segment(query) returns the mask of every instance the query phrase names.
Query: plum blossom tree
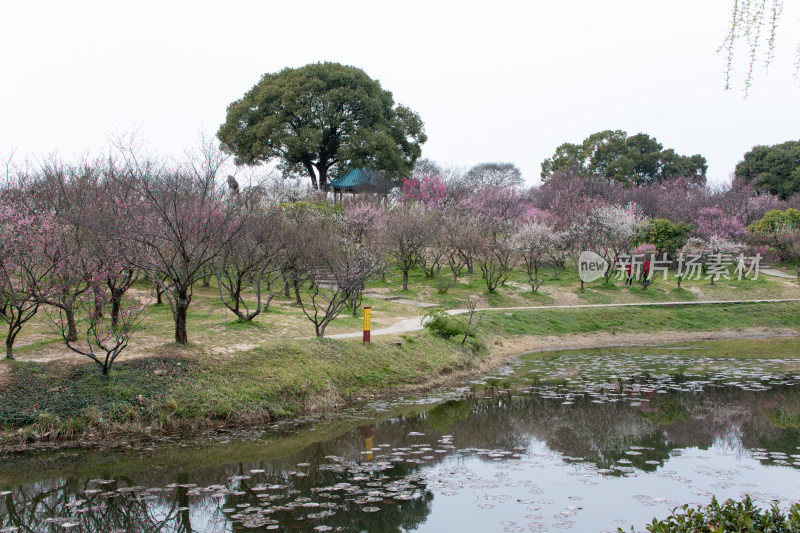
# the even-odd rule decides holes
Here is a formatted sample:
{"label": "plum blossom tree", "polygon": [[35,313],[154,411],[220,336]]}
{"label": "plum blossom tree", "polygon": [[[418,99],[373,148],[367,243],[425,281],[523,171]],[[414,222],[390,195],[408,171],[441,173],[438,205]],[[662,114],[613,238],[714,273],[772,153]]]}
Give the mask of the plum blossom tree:
{"label": "plum blossom tree", "polygon": [[720,192],[716,198],[716,206],[722,210],[728,217],[735,217],[742,225],[747,226],[761,219],[768,211],[783,208],[785,203],[776,196],[768,192],[758,192],[752,183],[734,179],[730,187]]}
{"label": "plum blossom tree", "polygon": [[515,190],[497,187],[486,187],[478,193],[472,195],[462,203],[461,207],[476,217],[484,228],[490,231],[495,238],[498,234],[511,232],[516,224],[520,222],[529,207],[524,196]]}
{"label": "plum blossom tree", "polygon": [[417,264],[423,271],[426,277],[432,278],[438,274],[447,257],[448,251],[447,238],[443,231],[444,225],[444,218],[440,212],[436,211],[429,211],[425,215],[430,218],[431,238],[429,244],[423,248],[418,256]]}
{"label": "plum blossom tree", "polygon": [[483,243],[484,238],[482,234],[476,217],[469,213],[458,210],[447,211],[444,221],[444,226],[440,234],[446,248],[446,259],[455,281],[465,267],[469,273],[474,273],[474,259],[478,249]]}
{"label": "plum blossom tree", "polygon": [[[596,249],[601,240],[600,229],[589,221],[588,217],[578,217],[561,233],[565,250],[567,251],[566,255],[572,258],[574,262],[577,266],[580,255],[583,251]],[[580,289],[584,291],[584,282],[582,278],[580,281]]]}
{"label": "plum blossom tree", "polygon": [[68,335],[70,341],[77,341],[78,337],[75,314],[79,300],[87,291],[100,292],[102,285],[96,274],[100,269],[98,258],[92,255],[85,240],[83,235],[77,235],[74,227],[60,223],[56,232],[60,241],[57,246],[46,251],[45,254],[53,254],[46,259],[47,263],[56,265],[51,274],[51,285],[52,289],[47,296],[42,298],[43,302],[57,309],[59,313],[63,314]]}
{"label": "plum blossom tree", "polygon": [[[224,245],[219,256],[212,261],[212,268],[216,277],[220,299],[227,309],[236,315],[240,321],[249,322],[261,313],[265,287],[266,288],[267,306],[277,292],[273,290],[276,273],[280,271],[282,264],[282,253],[286,245],[283,213],[276,205],[265,209],[255,206],[247,206],[252,212],[247,223],[236,238],[228,240]],[[255,289],[255,302],[251,310],[245,298],[245,292],[250,289]]]}
{"label": "plum blossom tree", "polygon": [[605,197],[611,193],[613,197],[623,189],[622,184],[612,183],[600,183],[596,180],[588,180],[576,175],[565,172],[558,172],[543,185],[533,192],[534,206],[551,214],[555,221],[555,227],[563,231],[577,219],[587,216],[593,209],[608,202]]}
{"label": "plum blossom tree", "polygon": [[55,225],[51,218],[45,214],[36,215],[22,206],[11,202],[7,191],[0,191],[0,273],[0,317],[8,328],[5,341],[7,359],[14,359],[13,348],[15,340],[23,325],[36,315],[43,299],[49,296],[52,272],[59,266],[58,261],[51,263],[47,259],[56,257],[54,251],[58,246],[58,241],[53,238]]}
{"label": "plum blossom tree", "polygon": [[143,157],[133,147],[118,145],[124,164],[117,179],[120,186],[128,188],[127,194],[140,199],[135,208],[131,206],[123,215],[129,224],[118,238],[125,247],[124,254],[137,266],[148,273],[160,287],[168,301],[175,325],[175,343],[188,344],[187,312],[192,299],[193,285],[202,279],[205,271],[218,256],[229,241],[238,237],[246,222],[246,214],[225,204],[227,184],[217,182],[216,177],[226,158],[209,143],[183,165],[172,168],[152,158]]}
{"label": "plum blossom tree", "polygon": [[[76,302],[73,311],[81,316],[79,323],[85,326],[86,335],[83,341],[71,338],[71,328],[75,325],[69,323],[64,308],[57,308],[56,313],[50,313],[50,317],[58,328],[67,347],[74,352],[90,358],[99,368],[103,375],[108,375],[114,362],[126,348],[132,336],[144,315],[146,304],[132,299],[128,299],[119,303],[115,323],[112,323],[111,307],[113,303],[110,293],[87,291],[81,295],[81,301]],[[104,280],[97,280],[100,284]]]}
{"label": "plum blossom tree", "polygon": [[301,300],[302,311],[315,327],[316,336],[320,338],[324,337],[325,330],[332,320],[336,318],[350,301],[363,291],[365,283],[380,269],[381,261],[368,247],[350,242],[339,231],[333,230],[329,226],[325,228],[324,238],[316,239],[313,243],[312,247],[304,257],[304,264],[307,275],[308,283],[303,284],[303,293],[305,297]]}
{"label": "plum blossom tree", "polygon": [[544,278],[540,276],[540,270],[548,263],[553,263],[562,246],[562,237],[549,226],[542,222],[533,222],[524,223],[512,237],[512,245],[515,252],[524,265],[524,270],[534,294],[544,282]]}
{"label": "plum blossom tree", "polygon": [[715,235],[724,237],[728,239],[736,239],[740,237],[745,233],[745,229],[741,222],[735,218],[728,216],[718,207],[707,207],[699,210],[696,220],[698,235],[705,238]]}
{"label": "plum blossom tree", "polygon": [[614,267],[617,263],[621,254],[630,249],[632,239],[635,234],[637,226],[643,219],[641,209],[633,203],[626,206],[617,205],[600,207],[592,211],[589,217],[589,222],[594,228],[592,235],[597,237],[593,244],[596,252],[603,257],[609,266],[604,275],[604,282],[608,283],[615,270]]}
{"label": "plum blossom tree", "polygon": [[513,271],[515,264],[515,255],[510,241],[504,237],[496,238],[492,238],[487,235],[482,246],[478,248],[476,258],[488,291],[493,292],[502,284],[506,281]]}
{"label": "plum blossom tree", "polygon": [[427,245],[431,242],[435,230],[432,220],[421,207],[410,205],[399,205],[389,212],[383,237],[388,254],[393,261],[401,270],[403,274],[403,291],[408,290],[408,279],[410,270],[419,262],[419,258]]}
{"label": "plum blossom tree", "polygon": [[361,243],[365,236],[369,234],[377,234],[382,231],[386,223],[386,211],[374,202],[364,201],[354,201],[344,205],[344,220],[347,228],[356,243]]}
{"label": "plum blossom tree", "polygon": [[440,207],[444,203],[446,196],[446,186],[437,175],[425,175],[418,179],[413,177],[402,178],[402,197],[403,201],[412,201],[420,203],[426,208],[432,209]]}
{"label": "plum blossom tree", "polygon": [[469,170],[464,177],[465,182],[471,186],[476,191],[488,188],[513,189],[521,186],[524,182],[521,172],[517,166],[512,163],[504,162],[487,162],[476,165]]}
{"label": "plum blossom tree", "polygon": [[707,276],[710,280],[710,284],[714,286],[715,278],[719,278],[721,274],[714,269],[708,264],[720,263],[727,258],[729,259],[732,255],[739,253],[743,247],[729,239],[718,235],[711,235],[705,240],[704,245],[703,255],[706,260],[706,266]]}

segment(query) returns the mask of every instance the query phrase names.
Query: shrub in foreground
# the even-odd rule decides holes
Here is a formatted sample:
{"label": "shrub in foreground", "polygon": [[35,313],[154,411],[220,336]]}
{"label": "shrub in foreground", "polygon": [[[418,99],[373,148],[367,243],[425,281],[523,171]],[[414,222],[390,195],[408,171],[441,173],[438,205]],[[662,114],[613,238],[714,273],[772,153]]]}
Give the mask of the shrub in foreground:
{"label": "shrub in foreground", "polygon": [[780,511],[777,504],[773,504],[769,510],[763,510],[755,506],[750,497],[745,495],[745,499],[739,502],[729,499],[721,506],[714,497],[708,506],[695,508],[684,505],[667,518],[660,521],[655,519],[647,527],[647,531],[653,533],[711,533],[744,532],[800,533],[800,504],[796,503],[790,507],[787,514]]}

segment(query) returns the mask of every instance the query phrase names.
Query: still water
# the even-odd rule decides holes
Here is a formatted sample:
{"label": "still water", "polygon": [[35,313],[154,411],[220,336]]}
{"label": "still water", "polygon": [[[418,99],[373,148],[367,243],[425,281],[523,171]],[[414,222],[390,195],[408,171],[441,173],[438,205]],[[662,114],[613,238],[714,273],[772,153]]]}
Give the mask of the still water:
{"label": "still water", "polygon": [[[387,531],[616,531],[618,527],[640,531],[654,517],[665,517],[678,505],[750,495],[762,506],[778,500],[784,507],[800,499],[800,356],[799,338],[622,347],[534,354],[520,358],[514,366],[458,389],[353,407],[335,415],[249,431],[166,438],[157,443],[127,445],[111,450],[65,450],[0,456],[0,531],[73,532]],[[771,359],[748,359],[753,353],[770,354]]]}

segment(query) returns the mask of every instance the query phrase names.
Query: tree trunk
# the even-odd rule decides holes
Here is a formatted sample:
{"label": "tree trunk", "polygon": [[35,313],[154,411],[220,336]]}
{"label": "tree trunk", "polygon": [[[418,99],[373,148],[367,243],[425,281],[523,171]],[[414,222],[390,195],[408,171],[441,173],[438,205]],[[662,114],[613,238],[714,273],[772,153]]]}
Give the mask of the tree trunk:
{"label": "tree trunk", "polygon": [[296,302],[294,302],[298,305],[302,304],[299,288],[299,282],[296,280],[294,280],[293,283],[295,294]]}
{"label": "tree trunk", "polygon": [[103,317],[102,293],[102,290],[93,290],[95,295],[94,302],[95,307],[94,311],[95,315],[99,317]]}
{"label": "tree trunk", "polygon": [[10,331],[5,341],[6,347],[6,359],[10,360],[14,360],[13,351],[13,344],[15,335],[12,335]]}
{"label": "tree trunk", "polygon": [[112,291],[112,299],[111,322],[113,328],[118,326],[121,303],[122,294],[118,291]]}
{"label": "tree trunk", "polygon": [[77,327],[76,326],[73,307],[70,303],[70,305],[65,306],[64,310],[67,320],[68,329],[67,336],[67,341],[72,342],[76,342],[78,339]]}
{"label": "tree trunk", "polygon": [[271,302],[275,296],[274,294],[270,293],[266,299],[266,301],[264,305],[263,306],[263,312],[268,312]]}
{"label": "tree trunk", "polygon": [[404,270],[403,273],[403,290],[406,291],[408,290],[408,281],[409,275],[408,270]]}
{"label": "tree trunk", "polygon": [[160,285],[161,284],[155,283],[157,305],[161,305],[163,304],[162,295],[163,295],[163,291]]}
{"label": "tree trunk", "polygon": [[186,292],[178,292],[175,304],[175,342],[178,344],[184,345],[188,344],[187,327],[187,314],[189,302]]}
{"label": "tree trunk", "polygon": [[317,169],[319,173],[319,190],[327,192],[329,189],[327,178],[327,167],[322,165],[318,165]]}
{"label": "tree trunk", "polygon": [[316,174],[314,170],[314,167],[310,160],[306,159],[308,160],[303,161],[304,165],[306,168],[310,178],[312,182],[312,188],[315,190],[319,190]]}

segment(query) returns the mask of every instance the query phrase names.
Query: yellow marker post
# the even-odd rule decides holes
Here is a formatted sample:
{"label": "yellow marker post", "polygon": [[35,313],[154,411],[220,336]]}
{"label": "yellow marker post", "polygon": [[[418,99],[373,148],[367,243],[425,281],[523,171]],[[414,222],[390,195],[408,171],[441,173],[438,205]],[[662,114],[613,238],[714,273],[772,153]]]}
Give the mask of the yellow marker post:
{"label": "yellow marker post", "polygon": [[364,310],[363,337],[363,343],[369,343],[370,341],[371,314],[371,307],[365,305]]}
{"label": "yellow marker post", "polygon": [[373,443],[372,426],[365,426],[364,430],[365,444],[365,459],[368,461],[372,461],[374,457],[373,450]]}

